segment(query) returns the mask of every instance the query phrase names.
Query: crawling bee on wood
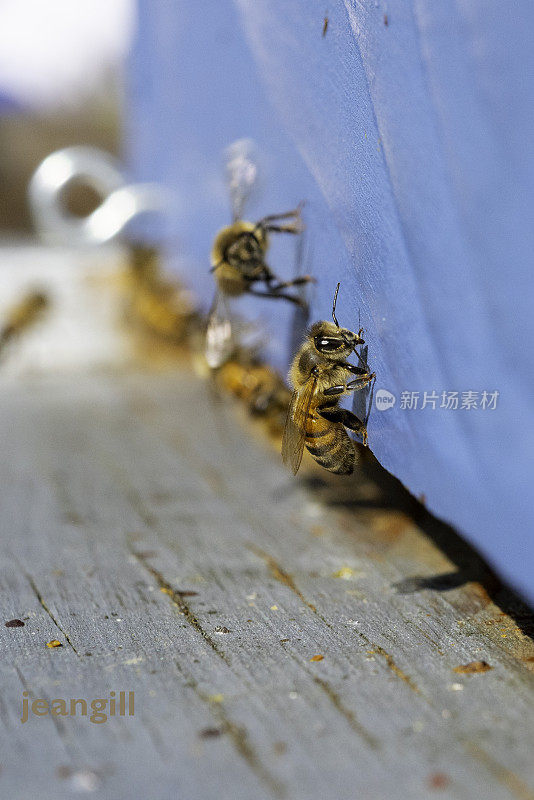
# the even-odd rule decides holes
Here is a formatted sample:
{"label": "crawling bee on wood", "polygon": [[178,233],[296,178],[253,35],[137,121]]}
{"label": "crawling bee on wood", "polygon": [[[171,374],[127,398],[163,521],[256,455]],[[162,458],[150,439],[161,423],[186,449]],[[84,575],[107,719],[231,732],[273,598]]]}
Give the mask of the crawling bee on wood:
{"label": "crawling bee on wood", "polygon": [[37,290],[32,290],[27,293],[19,302],[9,309],[6,319],[0,326],[0,354],[5,349],[9,342],[21,334],[38,320],[49,305],[49,298],[44,292]]}
{"label": "crawling bee on wood", "polygon": [[252,416],[265,418],[270,431],[274,434],[280,434],[283,429],[291,395],[280,375],[271,368],[255,360],[242,362],[232,360],[223,365],[217,372],[217,382],[225,389],[244,402],[249,412]]}
{"label": "crawling bee on wood", "polygon": [[190,293],[179,284],[166,278],[162,273],[159,254],[155,247],[136,245],[131,247],[130,260],[130,269],[128,273],[129,311],[134,320],[155,336],[175,342],[181,342],[190,331],[198,316],[192,302]]}
{"label": "crawling bee on wood", "polygon": [[[363,421],[350,411],[339,407],[339,399],[353,391],[362,389],[375,380],[375,373],[370,373],[367,365],[361,359],[356,347],[365,343],[362,337],[363,328],[356,333],[339,326],[335,313],[339,284],[335,292],[332,314],[333,322],[323,321],[315,323],[309,330],[305,341],[297,353],[290,369],[289,378],[293,391],[283,436],[282,449],[282,459],[296,475],[301,463],[304,446],[319,465],[336,474],[351,474],[354,468],[355,454],[354,443],[347,433],[347,428],[362,436],[363,444],[367,444],[367,419]],[[363,366],[352,365],[347,360],[354,351]]]}
{"label": "crawling bee on wood", "polygon": [[227,178],[232,204],[233,222],[217,233],[211,251],[211,271],[214,275],[217,286],[216,296],[209,314],[206,338],[206,359],[210,367],[219,367],[229,356],[233,346],[226,299],[247,294],[265,298],[282,299],[301,307],[306,306],[302,297],[286,290],[311,282],[313,278],[307,275],[300,275],[292,280],[284,281],[278,278],[266,262],[270,234],[276,233],[299,234],[303,231],[300,207],[288,212],[265,216],[257,222],[249,222],[242,218],[245,205],[256,183],[257,177],[257,168],[252,152],[252,143],[247,140],[240,140],[228,149]]}

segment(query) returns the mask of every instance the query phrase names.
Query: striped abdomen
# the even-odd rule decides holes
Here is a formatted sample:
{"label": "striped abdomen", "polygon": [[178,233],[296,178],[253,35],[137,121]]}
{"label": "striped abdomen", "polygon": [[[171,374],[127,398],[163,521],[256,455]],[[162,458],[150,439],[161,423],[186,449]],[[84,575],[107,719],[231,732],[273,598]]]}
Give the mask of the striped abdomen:
{"label": "striped abdomen", "polygon": [[306,424],[306,433],[305,446],[316,462],[325,469],[338,474],[349,474],[353,472],[355,456],[355,451],[353,443],[349,437],[344,426],[340,423],[328,421],[321,416],[316,408],[310,410]]}

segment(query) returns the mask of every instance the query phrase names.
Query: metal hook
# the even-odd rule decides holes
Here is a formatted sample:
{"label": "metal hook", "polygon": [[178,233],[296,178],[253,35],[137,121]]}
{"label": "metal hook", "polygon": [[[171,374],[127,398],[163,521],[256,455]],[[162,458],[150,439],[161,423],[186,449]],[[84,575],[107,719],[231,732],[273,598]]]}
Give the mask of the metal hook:
{"label": "metal hook", "polygon": [[[169,208],[172,198],[171,193],[158,183],[127,184],[118,163],[107,153],[96,148],[76,146],[54,152],[44,159],[31,178],[28,189],[29,204],[36,228],[43,239],[55,243],[90,245],[104,244],[120,236],[134,219],[142,214],[155,212],[161,214]],[[100,205],[88,216],[80,218],[69,212],[64,203],[64,190],[71,183],[85,184],[96,191],[103,199]]]}

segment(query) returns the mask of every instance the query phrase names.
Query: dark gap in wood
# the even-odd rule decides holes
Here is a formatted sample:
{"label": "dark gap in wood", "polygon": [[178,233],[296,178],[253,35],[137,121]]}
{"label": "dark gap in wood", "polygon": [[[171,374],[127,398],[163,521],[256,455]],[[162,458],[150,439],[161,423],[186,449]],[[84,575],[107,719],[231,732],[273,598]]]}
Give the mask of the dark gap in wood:
{"label": "dark gap in wood", "polygon": [[[208,706],[210,712],[217,720],[219,732],[228,735],[235,749],[256,776],[271,792],[273,796],[281,800],[287,797],[287,791],[285,786],[269,772],[250,743],[248,732],[245,726],[234,723],[226,713],[223,704],[213,702],[200,688],[195,678],[185,672],[181,664],[175,660],[175,665],[179,673],[186,681],[186,685],[193,690],[197,697]],[[206,729],[199,734],[205,734]]]}
{"label": "dark gap in wood", "polygon": [[46,603],[42,595],[38,589],[33,579],[30,575],[25,575],[37,599],[54,624],[60,631],[69,645],[77,656],[81,656],[80,655],[69,636],[54,615]]}
{"label": "dark gap in wood", "polygon": [[313,681],[328,697],[331,703],[336,709],[347,721],[352,729],[374,750],[380,749],[380,743],[358,720],[354,712],[345,706],[337,692],[323,679],[315,675],[310,675]]}
{"label": "dark gap in wood", "polygon": [[137,551],[132,547],[131,543],[127,541],[127,547],[132,554],[143,567],[153,576],[163,593],[170,597],[171,601],[186,620],[202,637],[220,659],[230,666],[230,661],[226,653],[219,648],[217,644],[209,634],[202,626],[195,614],[193,613],[184,599],[184,594],[169,584],[158,570],[149,564],[145,556]]}

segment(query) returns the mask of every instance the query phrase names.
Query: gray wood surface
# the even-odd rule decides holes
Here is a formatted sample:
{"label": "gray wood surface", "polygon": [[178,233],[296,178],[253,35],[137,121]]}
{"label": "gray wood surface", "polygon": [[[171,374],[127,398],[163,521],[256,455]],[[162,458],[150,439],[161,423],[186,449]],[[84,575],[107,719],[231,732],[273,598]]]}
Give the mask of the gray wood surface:
{"label": "gray wood surface", "polygon": [[[179,798],[183,800],[344,799],[472,798],[533,800],[534,652],[531,615],[450,528],[434,520],[367,456],[353,478],[331,482],[307,466],[296,481],[283,470],[278,453],[231,404],[214,407],[202,381],[183,368],[18,379],[0,386],[2,429],[0,619],[22,618],[25,627],[9,628],[2,623],[0,791],[1,798],[67,798],[85,794],[105,798]],[[21,725],[22,691],[36,698],[107,698],[112,691],[135,691],[135,714],[96,724],[81,716],[33,716]],[[486,661],[492,669],[469,674],[454,669],[475,661]],[[55,638],[63,645],[52,650],[45,645]]]}

